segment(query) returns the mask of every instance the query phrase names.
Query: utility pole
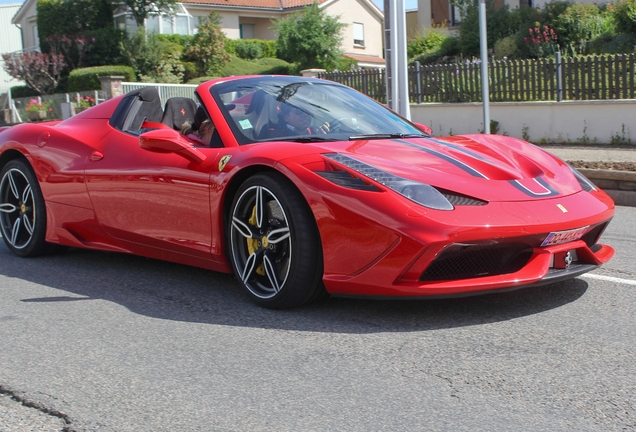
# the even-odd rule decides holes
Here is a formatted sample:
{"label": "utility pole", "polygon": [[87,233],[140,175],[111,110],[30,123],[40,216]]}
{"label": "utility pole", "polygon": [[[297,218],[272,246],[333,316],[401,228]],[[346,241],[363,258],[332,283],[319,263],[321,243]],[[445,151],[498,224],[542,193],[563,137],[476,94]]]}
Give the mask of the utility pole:
{"label": "utility pole", "polygon": [[479,19],[480,41],[481,69],[482,94],[483,108],[484,134],[490,134],[489,93],[488,68],[487,30],[486,9],[485,0],[479,0]]}
{"label": "utility pole", "polygon": [[404,0],[384,0],[385,51],[387,87],[387,105],[392,109],[408,119],[410,119],[410,106],[408,76],[408,64],[406,44],[406,31],[405,4]]}

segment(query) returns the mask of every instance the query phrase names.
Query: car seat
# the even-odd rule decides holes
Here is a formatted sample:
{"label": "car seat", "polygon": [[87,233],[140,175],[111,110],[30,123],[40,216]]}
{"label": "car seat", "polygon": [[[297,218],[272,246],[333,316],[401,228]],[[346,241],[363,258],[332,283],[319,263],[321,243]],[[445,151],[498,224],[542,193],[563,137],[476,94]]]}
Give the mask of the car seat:
{"label": "car seat", "polygon": [[182,127],[185,122],[192,124],[194,123],[195,115],[197,108],[197,104],[193,99],[185,97],[174,97],[167,100],[161,122],[162,123],[176,130],[181,131]]}

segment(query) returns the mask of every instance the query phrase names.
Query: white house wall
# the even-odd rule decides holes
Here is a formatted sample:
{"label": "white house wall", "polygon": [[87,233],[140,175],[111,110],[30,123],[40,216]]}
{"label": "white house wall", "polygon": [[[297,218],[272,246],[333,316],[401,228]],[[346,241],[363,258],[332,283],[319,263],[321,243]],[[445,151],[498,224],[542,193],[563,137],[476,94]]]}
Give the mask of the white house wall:
{"label": "white house wall", "polygon": [[286,15],[264,11],[234,10],[222,11],[212,8],[194,4],[184,4],[189,13],[196,19],[199,17],[207,18],[212,10],[216,10],[222,19],[221,26],[222,30],[227,37],[231,39],[240,39],[240,24],[255,24],[254,29],[254,37],[258,39],[275,39],[276,35],[270,28],[272,25],[271,20],[274,18],[281,18]]}
{"label": "white house wall", "polygon": [[[11,20],[20,8],[21,4],[8,4],[6,5],[0,5],[0,26],[3,30],[0,33],[0,53],[8,53],[18,51],[22,49],[22,40],[19,28],[11,24]],[[13,79],[4,69],[4,61],[0,56],[0,94],[6,92],[11,86],[23,85],[23,82]]]}
{"label": "white house wall", "polygon": [[[339,22],[347,24],[342,33],[342,43],[341,47],[344,53],[377,56],[383,58],[383,23],[381,19],[367,2],[363,1],[340,0],[336,0],[324,7],[325,12],[331,16],[340,16]],[[359,47],[354,45],[353,22],[364,24],[364,37],[365,47]]]}
{"label": "white house wall", "polygon": [[23,49],[30,50],[39,49],[39,39],[37,36],[37,8],[36,10],[37,0],[26,0],[18,12],[13,18],[13,22],[22,28],[22,37]]}

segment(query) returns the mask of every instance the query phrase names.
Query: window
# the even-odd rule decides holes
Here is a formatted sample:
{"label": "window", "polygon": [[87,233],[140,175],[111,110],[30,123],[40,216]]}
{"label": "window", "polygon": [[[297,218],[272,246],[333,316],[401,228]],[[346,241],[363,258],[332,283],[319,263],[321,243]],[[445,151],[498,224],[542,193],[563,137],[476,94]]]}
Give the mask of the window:
{"label": "window", "polygon": [[364,24],[360,23],[355,23],[354,21],[353,26],[353,33],[354,45],[360,46],[364,46]]}
{"label": "window", "polygon": [[160,33],[159,15],[154,15],[147,18],[146,17],[145,25],[146,31],[149,33]]}
{"label": "window", "polygon": [[240,24],[240,38],[243,39],[254,39],[254,24]]}
{"label": "window", "polygon": [[39,44],[40,45],[38,32],[37,25],[36,25],[32,27],[33,35],[33,46],[37,48],[39,48]]}
{"label": "window", "polygon": [[[155,12],[148,17],[145,22],[145,27],[148,32],[155,32],[159,34],[176,34],[191,35],[196,33],[195,20],[187,11],[182,4],[176,3],[173,15],[165,12],[158,12],[155,8]],[[114,17],[117,28],[124,29],[130,32],[135,31],[137,27],[131,15],[127,9],[119,8],[115,13]]]}
{"label": "window", "polygon": [[461,21],[461,17],[459,8],[456,6],[451,5],[450,8],[451,17],[450,21],[450,25],[455,26],[455,25],[459,25]]}

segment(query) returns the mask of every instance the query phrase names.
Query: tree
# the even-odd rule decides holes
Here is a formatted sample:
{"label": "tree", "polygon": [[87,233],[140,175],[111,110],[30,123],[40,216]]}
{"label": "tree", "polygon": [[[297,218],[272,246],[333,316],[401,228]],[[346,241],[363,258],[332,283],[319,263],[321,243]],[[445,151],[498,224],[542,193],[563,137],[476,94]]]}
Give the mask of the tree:
{"label": "tree", "polygon": [[18,54],[2,54],[5,63],[4,67],[8,74],[17,79],[22,80],[31,88],[42,94],[49,94],[53,92],[57,86],[63,69],[66,65],[62,54],[33,52],[26,52]]}
{"label": "tree", "polygon": [[225,36],[221,29],[221,18],[219,14],[215,12],[211,12],[206,22],[200,25],[197,33],[190,44],[184,51],[184,60],[194,62],[201,73],[205,75],[213,75],[218,74],[223,66],[230,61],[231,57],[225,50]]}
{"label": "tree", "polygon": [[339,22],[339,17],[333,17],[328,15],[315,3],[310,6],[306,6],[302,12],[297,12],[286,18],[275,20],[274,29],[278,34],[277,45],[278,57],[284,60],[296,63],[300,70],[315,67],[330,69],[337,63],[342,54],[340,48],[342,39],[341,32],[346,25]]}
{"label": "tree", "polygon": [[145,19],[154,15],[158,15],[161,11],[173,13],[177,0],[123,0],[120,4],[127,6],[138,27],[144,27]]}
{"label": "tree", "polygon": [[63,54],[69,70],[87,65],[95,64],[95,59],[103,64],[113,63],[109,61],[118,55],[118,51],[113,54],[113,48],[118,50],[118,42],[121,38],[121,32],[113,27],[113,4],[108,0],[37,0],[37,28],[42,51]]}

